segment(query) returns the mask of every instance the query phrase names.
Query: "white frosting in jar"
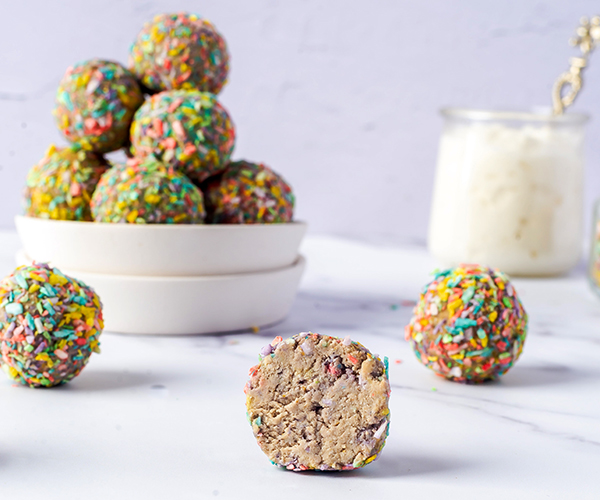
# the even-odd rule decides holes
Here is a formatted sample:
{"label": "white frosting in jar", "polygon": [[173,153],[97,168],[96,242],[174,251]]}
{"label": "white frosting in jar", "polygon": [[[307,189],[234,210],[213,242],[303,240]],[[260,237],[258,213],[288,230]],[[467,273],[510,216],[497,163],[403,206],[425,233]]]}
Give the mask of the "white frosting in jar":
{"label": "white frosting in jar", "polygon": [[582,239],[583,157],[583,128],[543,125],[525,125],[514,127],[498,123],[459,123],[447,124],[441,139],[429,232],[429,248],[434,255],[446,264],[475,263],[496,267],[508,273],[526,275],[544,275],[561,273],[575,265],[580,255]]}

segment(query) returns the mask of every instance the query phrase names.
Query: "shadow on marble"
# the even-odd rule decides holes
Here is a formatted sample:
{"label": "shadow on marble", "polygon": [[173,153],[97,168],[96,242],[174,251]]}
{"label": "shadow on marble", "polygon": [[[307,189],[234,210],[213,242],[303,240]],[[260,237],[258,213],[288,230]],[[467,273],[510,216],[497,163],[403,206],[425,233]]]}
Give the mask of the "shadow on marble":
{"label": "shadow on marble", "polygon": [[374,462],[361,469],[346,471],[331,471],[327,472],[317,471],[306,471],[298,474],[313,476],[317,476],[321,477],[326,474],[328,478],[336,479],[353,478],[376,479],[435,474],[448,471],[455,471],[463,468],[468,465],[459,459],[453,459],[452,461],[444,460],[438,457],[429,457],[422,455],[407,455],[384,449],[380,457]]}
{"label": "shadow on marble", "polygon": [[165,383],[174,376],[161,373],[146,372],[136,372],[120,370],[95,370],[85,370],[75,379],[67,384],[54,388],[56,390],[71,392],[94,392],[111,391],[143,387],[149,388],[153,391],[156,387],[156,392],[161,392],[165,387]]}
{"label": "shadow on marble", "polygon": [[459,459],[445,460],[439,457],[432,457],[421,455],[411,455],[395,452],[390,450],[387,454],[384,449],[380,458],[375,462],[371,468],[365,469],[365,476],[372,478],[382,478],[436,474],[448,471],[455,471],[460,469],[466,467],[465,463]]}
{"label": "shadow on marble", "polygon": [[564,384],[580,383],[586,380],[592,381],[599,379],[599,374],[587,372],[558,364],[548,364],[533,366],[528,365],[522,366],[517,364],[510,372],[505,375],[498,381],[494,381],[489,385],[496,385],[500,387],[535,387]]}

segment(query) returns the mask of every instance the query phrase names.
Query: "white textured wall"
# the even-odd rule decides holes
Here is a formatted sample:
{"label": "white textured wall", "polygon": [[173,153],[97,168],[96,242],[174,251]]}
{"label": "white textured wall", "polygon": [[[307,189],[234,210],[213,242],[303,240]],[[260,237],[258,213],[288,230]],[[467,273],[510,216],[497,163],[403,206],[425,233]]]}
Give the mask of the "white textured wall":
{"label": "white textured wall", "polygon": [[[267,163],[287,177],[298,195],[298,217],[309,221],[314,231],[362,236],[425,239],[437,145],[441,122],[436,110],[445,105],[515,108],[549,104],[552,81],[567,67],[568,57],[576,53],[566,44],[581,14],[594,14],[600,7],[596,1],[470,0],[389,1],[323,0],[101,1],[0,1],[0,226],[11,226],[12,216],[20,210],[20,191],[27,169],[39,159],[51,141],[62,141],[54,126],[51,111],[55,88],[67,65],[94,56],[126,61],[129,44],[144,21],[163,11],[193,10],[211,19],[228,40],[233,66],[222,100],[235,120],[239,138],[234,156]],[[600,125],[596,119],[589,126],[587,204],[599,194],[600,166]],[[600,116],[600,53],[587,72],[587,85],[576,108]]]}

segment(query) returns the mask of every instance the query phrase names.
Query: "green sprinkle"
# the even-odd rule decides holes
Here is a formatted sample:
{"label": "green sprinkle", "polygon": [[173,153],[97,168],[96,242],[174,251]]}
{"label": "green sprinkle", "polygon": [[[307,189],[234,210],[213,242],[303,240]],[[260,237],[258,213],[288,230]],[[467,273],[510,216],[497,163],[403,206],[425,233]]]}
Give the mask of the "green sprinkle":
{"label": "green sprinkle", "polygon": [[461,297],[463,303],[467,304],[473,297],[475,293],[475,287],[468,287],[463,293]]}

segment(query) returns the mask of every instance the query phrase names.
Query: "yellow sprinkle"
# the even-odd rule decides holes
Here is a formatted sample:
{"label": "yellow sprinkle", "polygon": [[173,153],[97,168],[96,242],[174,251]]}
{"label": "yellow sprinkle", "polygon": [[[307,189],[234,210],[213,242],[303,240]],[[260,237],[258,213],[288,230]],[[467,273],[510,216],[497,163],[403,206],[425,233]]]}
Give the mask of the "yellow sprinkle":
{"label": "yellow sprinkle", "polygon": [[129,223],[134,223],[136,220],[138,216],[138,212],[137,210],[133,210],[128,214],[126,218]]}
{"label": "yellow sprinkle", "polygon": [[492,311],[489,316],[489,319],[492,323],[496,321],[498,315],[497,311]]}
{"label": "yellow sprinkle", "polygon": [[54,273],[53,273],[49,275],[49,283],[54,286],[55,285],[63,285],[67,283],[67,279],[63,277]]}
{"label": "yellow sprinkle", "polygon": [[160,195],[150,193],[145,195],[145,201],[150,204],[156,204],[160,202]]}

